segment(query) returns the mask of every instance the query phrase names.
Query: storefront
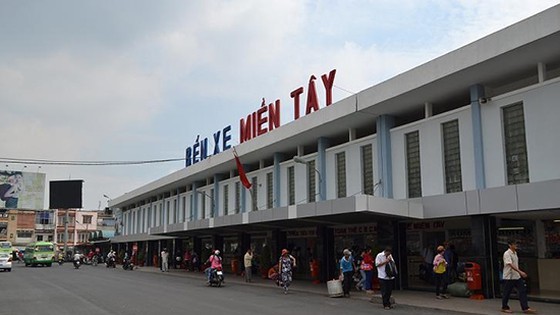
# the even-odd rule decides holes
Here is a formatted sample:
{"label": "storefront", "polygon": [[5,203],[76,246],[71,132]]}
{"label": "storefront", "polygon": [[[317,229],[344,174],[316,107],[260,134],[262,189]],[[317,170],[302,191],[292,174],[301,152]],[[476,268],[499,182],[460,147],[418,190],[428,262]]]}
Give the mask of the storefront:
{"label": "storefront", "polygon": [[442,245],[447,242],[455,251],[460,261],[470,261],[469,257],[479,256],[474,251],[472,244],[471,225],[473,224],[469,218],[461,218],[459,219],[451,219],[427,221],[408,221],[404,223],[406,238],[406,265],[407,277],[406,281],[408,288],[423,289],[433,289],[433,285],[434,281],[432,267],[433,260],[435,256],[435,251],[438,245]]}
{"label": "storefront", "polygon": [[502,215],[496,218],[497,240],[499,257],[498,266],[500,281],[502,276],[503,264],[501,255],[507,248],[507,240],[513,239],[518,241],[518,250],[519,264],[520,268],[528,274],[527,283],[529,296],[531,297],[545,300],[550,299],[560,300],[560,284],[557,280],[560,276],[560,221],[557,216],[551,215],[547,212],[541,213],[537,212],[532,214],[512,215],[508,216]]}

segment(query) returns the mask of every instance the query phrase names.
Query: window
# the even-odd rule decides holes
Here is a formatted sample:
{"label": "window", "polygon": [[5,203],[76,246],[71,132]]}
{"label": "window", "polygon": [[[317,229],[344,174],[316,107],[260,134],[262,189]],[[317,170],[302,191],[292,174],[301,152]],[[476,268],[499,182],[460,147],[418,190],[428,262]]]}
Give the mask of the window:
{"label": "window", "polygon": [[240,213],[241,207],[241,187],[240,182],[236,182],[235,185],[235,209],[234,213]]}
{"label": "window", "polygon": [[38,243],[39,241],[43,241],[43,235],[37,235],[37,239]]}
{"label": "window", "polygon": [[415,131],[405,135],[406,139],[407,174],[408,190],[408,198],[412,198],[421,197],[422,193],[421,188],[421,176],[420,159],[419,136],[419,132]]}
{"label": "window", "polygon": [[31,238],[33,233],[34,232],[29,230],[26,230],[22,231],[17,231],[17,237],[20,238]]}
{"label": "window", "polygon": [[166,210],[165,215],[166,213],[165,220],[165,224],[170,224],[172,219],[170,215],[171,213],[170,205],[170,201],[167,201],[166,204]]}
{"label": "window", "polygon": [[347,192],[346,191],[346,169],[345,152],[341,152],[336,154],[336,182],[337,194],[337,198],[342,198],[346,197]]}
{"label": "window", "polygon": [[182,198],[182,222],[186,222],[187,221],[187,217],[186,208],[187,210],[186,198],[184,195]]}
{"label": "window", "polygon": [[205,193],[201,192],[199,195],[201,199],[202,216],[201,217],[202,219],[206,218],[206,197]]}
{"label": "window", "polygon": [[189,200],[190,200],[191,209],[190,207],[189,221],[191,221],[195,220],[194,214],[195,208],[196,210],[196,205],[194,205],[194,197],[195,191],[192,195],[191,193]]}
{"label": "window", "polygon": [[215,192],[213,188],[212,190],[211,188],[209,197],[208,197],[210,202],[210,206],[209,217],[214,217],[215,215],[215,211],[214,206],[215,208],[214,199],[215,197],[214,192]]}
{"label": "window", "polygon": [[458,120],[454,120],[442,124],[444,160],[445,179],[446,191],[448,193],[458,192],[462,191],[462,180],[461,167],[460,148],[459,131]]}
{"label": "window", "polygon": [[173,222],[171,223],[177,223],[178,221],[178,207],[177,205],[178,201],[179,200],[175,199],[173,201]]}
{"label": "window", "polygon": [[287,172],[288,194],[288,204],[290,205],[294,205],[295,203],[295,181],[294,166],[292,166],[287,168]]}
{"label": "window", "polygon": [[310,160],[312,161],[308,161],[307,166],[308,189],[308,202],[315,202],[317,193],[316,192],[316,171],[317,173],[315,160]]}
{"label": "window", "polygon": [[518,103],[503,108],[504,137],[507,169],[507,179],[509,185],[529,182],[528,160],[526,143],[524,114],[523,103]]}
{"label": "window", "polygon": [[369,144],[361,147],[361,152],[362,174],[362,190],[364,194],[369,195],[374,195],[373,169],[372,145]]}
{"label": "window", "polygon": [[150,206],[148,207],[147,218],[147,227],[150,228],[152,227],[152,206]]}
{"label": "window", "polygon": [[257,187],[258,183],[257,177],[252,177],[251,183],[252,185],[251,190],[252,188],[252,210],[254,211],[258,210],[258,206],[257,201],[258,191]]}
{"label": "window", "polygon": [[224,211],[224,215],[228,215],[229,209],[229,187],[228,185],[224,185],[223,197]]}
{"label": "window", "polygon": [[84,215],[83,218],[83,224],[91,224],[92,222],[92,216],[90,215]]}
{"label": "window", "polygon": [[266,174],[267,186],[267,208],[269,209],[273,208],[273,201],[274,197],[273,192],[273,174],[274,173],[270,172]]}
{"label": "window", "polygon": [[45,224],[45,225],[49,224],[53,224],[51,212],[47,211],[39,211],[41,212],[37,212],[36,219],[36,223],[39,224]]}

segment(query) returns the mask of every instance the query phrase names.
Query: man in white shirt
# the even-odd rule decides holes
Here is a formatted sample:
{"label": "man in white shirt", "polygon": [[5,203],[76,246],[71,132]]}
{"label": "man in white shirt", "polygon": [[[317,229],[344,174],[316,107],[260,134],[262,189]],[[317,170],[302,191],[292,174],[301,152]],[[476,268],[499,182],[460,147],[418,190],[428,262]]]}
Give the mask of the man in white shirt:
{"label": "man in white shirt", "polygon": [[375,264],[377,268],[378,274],[383,303],[384,308],[387,310],[393,308],[391,304],[390,300],[392,293],[394,281],[395,277],[389,277],[386,273],[385,267],[390,261],[394,261],[392,255],[391,256],[392,250],[389,246],[384,251],[377,254],[375,260]]}
{"label": "man in white shirt", "polygon": [[251,282],[252,280],[252,264],[253,254],[251,249],[249,248],[244,256],[244,261],[245,281],[247,282]]}
{"label": "man in white shirt", "polygon": [[521,307],[524,313],[533,314],[537,312],[528,306],[526,285],[523,279],[528,275],[519,268],[517,252],[517,242],[514,240],[508,240],[509,249],[504,252],[503,258],[504,264],[503,271],[504,289],[502,301],[502,312],[507,313],[511,313],[513,312],[508,305],[509,298],[512,290],[515,287],[517,291]]}
{"label": "man in white shirt", "polygon": [[165,247],[161,253],[162,268],[162,272],[169,272],[169,253],[168,253],[166,248]]}

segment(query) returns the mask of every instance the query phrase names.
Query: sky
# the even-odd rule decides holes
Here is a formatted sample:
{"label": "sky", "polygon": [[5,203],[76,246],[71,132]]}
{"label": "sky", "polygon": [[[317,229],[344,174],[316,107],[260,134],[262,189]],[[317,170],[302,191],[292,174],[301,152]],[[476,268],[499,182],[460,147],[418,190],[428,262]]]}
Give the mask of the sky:
{"label": "sky", "polygon": [[[293,120],[290,92],[301,86],[306,88],[310,75],[320,76],[337,69],[333,98],[335,102],[399,74],[560,3],[560,0],[369,0],[319,1],[296,0],[263,1],[259,0],[166,0],[80,1],[70,0],[32,1],[0,0],[0,114],[2,125],[0,159],[40,159],[58,161],[137,161],[184,158],[186,148],[193,145],[198,135],[211,141],[213,133],[228,125],[232,125],[232,145],[239,144],[239,120],[258,109],[264,97],[268,103],[280,98],[282,104],[281,125]],[[109,198],[115,198],[183,168],[184,160],[175,162],[118,166],[59,166],[0,162],[0,169],[46,173],[45,209],[48,207],[48,182],[54,180],[83,179],[83,209],[104,209]]]}

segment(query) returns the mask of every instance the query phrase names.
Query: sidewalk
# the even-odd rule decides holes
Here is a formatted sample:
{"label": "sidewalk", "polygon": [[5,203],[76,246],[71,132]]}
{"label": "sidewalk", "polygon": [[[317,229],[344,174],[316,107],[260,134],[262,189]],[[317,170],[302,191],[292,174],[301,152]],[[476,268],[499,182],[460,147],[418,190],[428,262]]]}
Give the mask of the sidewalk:
{"label": "sidewalk", "polygon": [[[400,290],[394,290],[393,296],[397,305],[405,305],[413,307],[452,311],[473,314],[500,314],[501,303],[501,299],[473,300],[466,298],[452,297],[446,300],[437,300],[434,293],[420,291]],[[304,292],[321,295],[329,299],[326,283],[314,284],[310,281],[301,281],[295,280],[290,288],[290,291],[297,292]],[[205,279],[204,273],[192,272],[188,272],[184,270],[172,269],[167,273],[162,273],[159,268],[149,267],[138,267],[134,271],[158,273],[167,276],[172,276],[189,278],[202,283]],[[225,285],[232,283],[243,285],[275,288],[274,284],[271,280],[263,279],[254,275],[252,283],[246,283],[242,277],[226,274]],[[560,314],[560,304],[529,301],[530,307],[537,310],[538,314]],[[351,291],[351,299],[371,300],[372,296],[378,295],[378,291],[373,295],[361,292]],[[510,300],[509,304],[514,313],[522,314],[518,300]],[[372,307],[381,307],[381,305],[372,304]]]}

